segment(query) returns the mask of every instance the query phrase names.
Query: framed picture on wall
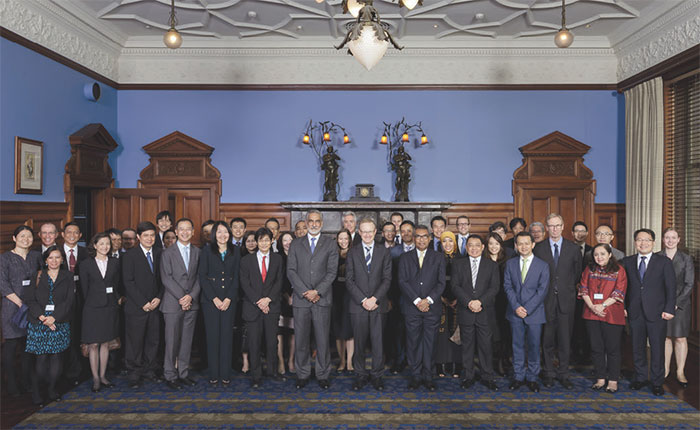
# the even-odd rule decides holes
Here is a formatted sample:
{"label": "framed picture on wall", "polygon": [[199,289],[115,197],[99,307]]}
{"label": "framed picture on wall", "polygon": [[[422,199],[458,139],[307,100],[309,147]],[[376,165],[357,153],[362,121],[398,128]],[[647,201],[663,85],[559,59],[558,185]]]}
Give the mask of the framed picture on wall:
{"label": "framed picture on wall", "polygon": [[17,136],[15,138],[15,194],[43,194],[43,142],[33,140]]}

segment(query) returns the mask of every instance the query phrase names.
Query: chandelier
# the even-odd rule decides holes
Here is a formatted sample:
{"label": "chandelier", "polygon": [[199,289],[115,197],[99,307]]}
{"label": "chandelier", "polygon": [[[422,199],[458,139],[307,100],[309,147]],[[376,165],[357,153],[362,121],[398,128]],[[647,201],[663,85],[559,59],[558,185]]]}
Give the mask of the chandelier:
{"label": "chandelier", "polygon": [[[388,26],[381,21],[379,14],[373,4],[373,0],[343,0],[343,11],[355,17],[356,21],[349,26],[348,31],[344,39],[336,49],[341,49],[347,45],[350,53],[368,70],[372,69],[383,57],[390,43],[398,50],[404,49],[396,43],[391,35],[387,30]],[[422,4],[422,0],[398,0],[400,6],[404,6],[410,9]]]}
{"label": "chandelier", "polygon": [[167,47],[172,49],[176,49],[180,47],[182,43],[182,38],[180,34],[176,29],[177,22],[175,10],[174,0],[171,0],[171,7],[169,21],[170,29],[165,33],[164,38],[164,43]]}
{"label": "chandelier", "polygon": [[554,39],[557,47],[562,48],[568,48],[572,44],[574,39],[574,36],[566,27],[565,0],[562,0],[562,22],[560,30],[556,34]]}

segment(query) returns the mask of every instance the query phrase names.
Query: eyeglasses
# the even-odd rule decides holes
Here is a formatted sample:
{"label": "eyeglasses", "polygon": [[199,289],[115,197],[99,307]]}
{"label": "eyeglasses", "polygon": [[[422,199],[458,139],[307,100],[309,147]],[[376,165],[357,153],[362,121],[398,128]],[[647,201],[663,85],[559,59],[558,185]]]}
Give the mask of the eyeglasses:
{"label": "eyeglasses", "polygon": [[548,224],[547,226],[548,228],[552,228],[561,229],[563,226],[563,224],[550,225]]}
{"label": "eyeglasses", "polygon": [[427,234],[417,234],[416,233],[415,238],[429,238],[429,235]]}
{"label": "eyeglasses", "polygon": [[467,222],[460,222],[455,225],[460,226],[468,226],[471,224]]}
{"label": "eyeglasses", "polygon": [[604,232],[597,232],[596,231],[595,236],[610,236],[614,235],[612,233]]}

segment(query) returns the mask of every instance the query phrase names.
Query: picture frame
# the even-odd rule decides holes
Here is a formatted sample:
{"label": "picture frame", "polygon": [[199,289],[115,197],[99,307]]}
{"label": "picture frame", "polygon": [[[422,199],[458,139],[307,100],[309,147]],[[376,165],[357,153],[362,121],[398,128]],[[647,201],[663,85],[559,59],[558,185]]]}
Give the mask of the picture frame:
{"label": "picture frame", "polygon": [[43,142],[17,136],[15,138],[15,194],[43,194]]}

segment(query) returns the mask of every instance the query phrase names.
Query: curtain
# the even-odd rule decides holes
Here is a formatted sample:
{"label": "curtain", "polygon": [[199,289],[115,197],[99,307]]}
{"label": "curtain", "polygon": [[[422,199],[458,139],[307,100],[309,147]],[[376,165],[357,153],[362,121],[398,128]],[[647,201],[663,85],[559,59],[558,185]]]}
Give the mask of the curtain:
{"label": "curtain", "polygon": [[659,77],[638,85],[625,92],[626,164],[626,245],[628,255],[635,253],[633,234],[638,228],[649,228],[656,233],[654,252],[661,249],[662,213],[663,209],[663,155],[664,139],[663,80]]}

